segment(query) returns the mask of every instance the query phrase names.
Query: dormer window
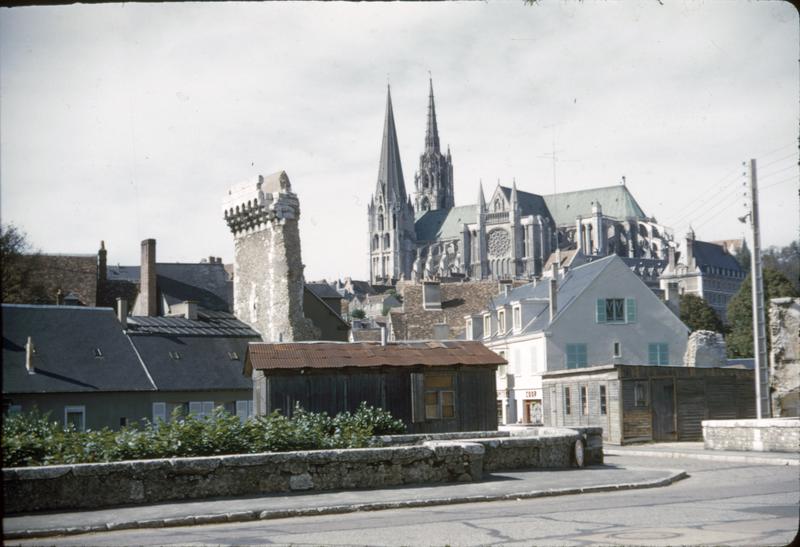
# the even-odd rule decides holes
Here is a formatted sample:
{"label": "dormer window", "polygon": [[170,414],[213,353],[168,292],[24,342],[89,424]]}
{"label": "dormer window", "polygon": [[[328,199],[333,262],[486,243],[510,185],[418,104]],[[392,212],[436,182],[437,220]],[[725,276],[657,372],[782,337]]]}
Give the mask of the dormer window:
{"label": "dormer window", "polygon": [[102,352],[100,348],[94,348],[93,353],[94,357],[97,359],[101,359],[104,357]]}
{"label": "dormer window", "polygon": [[171,359],[176,361],[181,359],[181,354],[177,351],[170,351],[169,354],[169,356]]}
{"label": "dormer window", "polygon": [[506,320],[505,322],[506,317],[505,310],[500,310],[497,312],[498,322],[498,333],[504,333],[506,330]]}
{"label": "dormer window", "polygon": [[473,336],[472,327],[473,323],[471,318],[467,318],[469,319],[466,319],[465,329],[466,339],[469,340],[473,340]]}
{"label": "dormer window", "polygon": [[484,337],[487,338],[491,336],[491,316],[487,314],[488,315],[484,315],[483,321],[484,323]]}
{"label": "dormer window", "polygon": [[229,359],[231,360],[238,361],[239,359],[238,353],[234,351],[230,352],[228,352]]}
{"label": "dormer window", "polygon": [[514,306],[512,311],[513,329],[518,332],[521,328],[521,307],[518,305]]}

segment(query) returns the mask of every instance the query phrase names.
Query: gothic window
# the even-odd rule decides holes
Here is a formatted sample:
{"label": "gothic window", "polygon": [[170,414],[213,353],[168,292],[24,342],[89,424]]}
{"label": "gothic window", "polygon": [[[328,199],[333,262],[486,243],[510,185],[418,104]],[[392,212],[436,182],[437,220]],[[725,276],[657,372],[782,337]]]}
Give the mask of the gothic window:
{"label": "gothic window", "polygon": [[392,216],[392,229],[396,229],[397,221],[397,217],[396,213],[393,213]]}
{"label": "gothic window", "polygon": [[385,234],[384,237],[384,249],[388,249],[390,246],[390,238],[389,234]]}
{"label": "gothic window", "polygon": [[423,198],[421,205],[421,208],[423,212],[430,210],[430,204],[428,199],[427,198]]}
{"label": "gothic window", "polygon": [[503,203],[502,201],[499,197],[495,200],[494,205],[494,210],[495,212],[499,212],[503,210]]}
{"label": "gothic window", "polygon": [[382,212],[379,212],[378,221],[378,229],[379,231],[383,231],[384,229],[384,218]]}
{"label": "gothic window", "polygon": [[510,239],[507,231],[500,229],[491,230],[487,235],[487,246],[490,254],[494,256],[502,256],[506,254],[510,247]]}
{"label": "gothic window", "polygon": [[379,237],[376,233],[373,238],[373,244],[372,246],[373,250],[377,250],[379,245]]}

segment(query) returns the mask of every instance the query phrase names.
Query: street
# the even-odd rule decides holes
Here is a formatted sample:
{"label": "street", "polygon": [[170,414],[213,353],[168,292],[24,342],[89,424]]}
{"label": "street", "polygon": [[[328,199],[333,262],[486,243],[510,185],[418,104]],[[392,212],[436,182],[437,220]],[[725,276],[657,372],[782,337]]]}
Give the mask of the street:
{"label": "street", "polygon": [[512,501],[463,504],[433,507],[255,521],[231,524],[133,530],[11,542],[18,545],[107,545],[112,544],[167,545],[171,544],[412,545],[486,545],[490,544],[581,545],[605,544],[638,545],[728,544],[733,545],[787,545],[795,536],[799,524],[800,478],[797,466],[754,465],[685,459],[624,456],[606,456],[606,465],[634,465],[652,468],[679,468],[689,472],[689,477],[668,487]]}

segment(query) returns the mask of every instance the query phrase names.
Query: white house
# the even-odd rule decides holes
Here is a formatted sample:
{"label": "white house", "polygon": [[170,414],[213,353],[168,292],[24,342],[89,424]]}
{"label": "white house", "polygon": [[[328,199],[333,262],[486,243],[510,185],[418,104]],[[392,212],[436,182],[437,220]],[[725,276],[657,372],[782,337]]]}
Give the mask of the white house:
{"label": "white house", "polygon": [[466,339],[481,340],[490,348],[507,359],[509,365],[498,368],[498,417],[505,424],[542,422],[542,373],[551,371],[609,364],[668,365],[682,366],[689,329],[619,257],[613,255],[577,267],[548,280],[521,286],[493,299],[488,310],[466,317]]}

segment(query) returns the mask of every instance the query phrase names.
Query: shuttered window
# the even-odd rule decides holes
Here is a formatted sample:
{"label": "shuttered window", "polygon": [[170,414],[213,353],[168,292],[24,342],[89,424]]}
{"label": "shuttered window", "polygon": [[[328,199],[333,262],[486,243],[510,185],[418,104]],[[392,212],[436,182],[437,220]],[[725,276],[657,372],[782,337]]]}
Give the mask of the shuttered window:
{"label": "shuttered window", "polygon": [[596,300],[596,323],[632,323],[637,321],[637,307],[635,298],[601,298]]}
{"label": "shuttered window", "polygon": [[648,346],[648,363],[651,365],[669,365],[668,343],[650,343]]}
{"label": "shuttered window", "polygon": [[587,357],[587,344],[566,344],[566,368],[570,369],[586,367],[588,362]]}
{"label": "shuttered window", "polygon": [[210,417],[213,413],[214,405],[214,401],[189,401],[189,413],[200,419]]}
{"label": "shuttered window", "polygon": [[152,405],[152,422],[157,425],[161,421],[166,422],[167,418],[166,411],[166,402],[153,402]]}
{"label": "shuttered window", "polygon": [[570,388],[568,387],[564,387],[564,396],[565,414],[567,415],[571,414],[571,403]]}
{"label": "shuttered window", "polygon": [[236,400],[236,416],[239,417],[241,423],[244,423],[247,419],[253,415],[253,400]]}

